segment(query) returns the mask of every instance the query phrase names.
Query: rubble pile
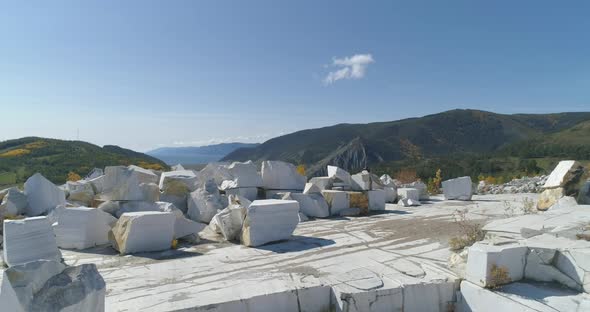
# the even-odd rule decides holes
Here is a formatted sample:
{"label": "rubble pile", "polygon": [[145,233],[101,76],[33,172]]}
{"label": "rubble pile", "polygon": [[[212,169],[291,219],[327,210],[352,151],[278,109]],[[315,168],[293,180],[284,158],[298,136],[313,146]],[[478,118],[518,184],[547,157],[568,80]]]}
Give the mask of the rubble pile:
{"label": "rubble pile", "polygon": [[543,190],[543,186],[547,180],[548,176],[542,175],[543,176],[528,177],[518,178],[506,183],[497,185],[495,184],[489,184],[484,181],[480,181],[477,187],[477,194],[506,194],[529,193],[541,193]]}

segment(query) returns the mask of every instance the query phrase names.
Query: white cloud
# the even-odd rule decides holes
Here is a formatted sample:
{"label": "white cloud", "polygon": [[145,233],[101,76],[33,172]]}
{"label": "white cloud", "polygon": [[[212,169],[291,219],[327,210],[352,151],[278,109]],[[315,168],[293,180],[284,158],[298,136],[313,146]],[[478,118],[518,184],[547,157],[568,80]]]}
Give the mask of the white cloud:
{"label": "white cloud", "polygon": [[338,58],[334,58],[331,66],[337,67],[341,67],[340,69],[333,71],[329,72],[324,81],[325,84],[331,84],[339,80],[346,79],[360,79],[364,77],[366,72],[366,69],[369,64],[374,63],[374,60],[371,54],[357,54],[350,57]]}

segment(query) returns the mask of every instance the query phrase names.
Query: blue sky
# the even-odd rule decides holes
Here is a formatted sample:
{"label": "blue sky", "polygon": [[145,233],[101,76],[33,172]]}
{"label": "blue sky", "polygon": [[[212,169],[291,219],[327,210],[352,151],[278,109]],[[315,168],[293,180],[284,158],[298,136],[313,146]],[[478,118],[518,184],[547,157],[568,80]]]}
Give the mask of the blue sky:
{"label": "blue sky", "polygon": [[536,113],[590,110],[590,1],[221,1],[78,1],[0,2],[0,100],[3,118],[0,124],[0,140],[32,135],[75,140],[79,128],[80,138],[100,145],[115,144],[142,151],[162,146],[204,145],[213,142],[238,141],[257,142],[285,133],[344,122],[355,123],[392,120],[420,116],[456,108],[472,108],[504,113]]}

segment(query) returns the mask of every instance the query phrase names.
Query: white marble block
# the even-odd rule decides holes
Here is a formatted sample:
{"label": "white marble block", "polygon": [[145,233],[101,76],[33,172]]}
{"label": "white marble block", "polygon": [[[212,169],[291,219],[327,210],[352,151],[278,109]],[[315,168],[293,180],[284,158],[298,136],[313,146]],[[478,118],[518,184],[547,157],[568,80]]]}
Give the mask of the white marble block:
{"label": "white marble block", "polygon": [[472,194],[473,192],[472,179],[468,176],[461,177],[447,180],[442,182],[442,186],[445,199],[450,200],[471,200]]}
{"label": "white marble block", "polygon": [[376,211],[385,210],[385,204],[386,192],[383,190],[373,190],[367,192],[368,199],[369,209],[370,210]]}
{"label": "white marble block", "polygon": [[154,197],[159,195],[159,188],[157,184],[159,181],[159,176],[149,170],[132,165],[127,167],[121,166],[114,166],[106,167],[105,174],[102,184],[103,191],[100,197],[105,200],[151,200],[155,202]]}
{"label": "white marble block", "polygon": [[410,188],[398,188],[397,191],[398,197],[401,199],[406,199],[414,201],[419,203],[420,197],[420,193],[418,189]]}
{"label": "white marble block", "polygon": [[303,190],[307,180],[305,176],[300,175],[297,171],[295,166],[292,164],[280,161],[263,161],[261,171],[264,188],[272,190]]}
{"label": "white marble block", "polygon": [[476,243],[469,248],[466,270],[466,280],[483,287],[490,286],[499,286],[493,285],[495,276],[492,271],[492,267],[495,266],[501,270],[505,270],[511,283],[521,280],[524,275],[527,250],[527,246],[515,245],[489,245],[480,243]]}
{"label": "white marble block", "polygon": [[3,231],[3,243],[4,261],[8,266],[12,266],[43,259],[45,260],[61,261],[61,253],[58,249],[55,236],[47,217],[41,217],[33,217],[17,220],[4,220]]}
{"label": "white marble block", "polygon": [[215,181],[211,178],[201,187],[191,193],[188,199],[188,209],[187,213],[190,219],[198,222],[209,223],[218,211],[223,209],[227,206],[223,202]]}
{"label": "white marble block", "polygon": [[328,217],[330,213],[328,204],[322,195],[317,193],[306,194],[298,193],[291,193],[291,198],[299,203],[300,211],[304,214],[309,217],[317,217],[321,218]]}
{"label": "white marble block", "polygon": [[314,177],[310,179],[309,182],[310,183],[318,187],[320,190],[321,191],[329,189],[332,187],[332,182],[333,182],[332,178],[328,177]]}
{"label": "white marble block", "polygon": [[569,171],[580,165],[574,160],[563,160],[565,161],[560,161],[556,167],[551,173],[543,186],[545,188],[551,188],[562,187],[565,182],[566,182]]}
{"label": "white marble block", "polygon": [[384,187],[385,195],[385,201],[388,203],[394,203],[397,199],[398,195],[397,188],[394,186],[386,186]]}
{"label": "white marble block", "polygon": [[253,247],[262,245],[271,242],[289,239],[299,222],[299,205],[297,201],[291,200],[278,200],[271,199],[267,200],[257,200],[251,203],[247,210],[247,214],[244,223],[242,233],[241,240],[244,245]]}
{"label": "white marble block", "polygon": [[59,205],[65,205],[66,201],[65,196],[65,192],[59,188],[40,174],[36,173],[27,180],[24,185],[24,191],[28,200],[28,204],[25,210],[27,216],[33,217],[46,213],[53,209]]}
{"label": "white marble block", "polygon": [[228,196],[231,195],[237,195],[246,198],[251,201],[256,200],[258,195],[258,188],[256,187],[238,187],[240,188],[226,189],[225,192]]}
{"label": "white marble block", "polygon": [[58,246],[61,248],[74,249],[84,249],[109,243],[108,234],[112,227],[118,220],[111,215],[98,209],[84,207],[68,208],[58,207],[55,211],[56,217],[56,221],[53,225],[53,229],[55,233]]}
{"label": "white marble block", "polygon": [[150,211],[146,212],[133,212],[123,214],[112,229],[110,238],[114,248],[122,254],[165,250],[171,248],[171,244],[174,237],[175,220],[176,218],[174,214],[170,212],[155,212]]}
{"label": "white marble block", "polygon": [[335,216],[340,215],[340,211],[346,209],[350,208],[350,201],[348,192],[342,191],[330,190],[321,191],[330,209],[330,215]]}

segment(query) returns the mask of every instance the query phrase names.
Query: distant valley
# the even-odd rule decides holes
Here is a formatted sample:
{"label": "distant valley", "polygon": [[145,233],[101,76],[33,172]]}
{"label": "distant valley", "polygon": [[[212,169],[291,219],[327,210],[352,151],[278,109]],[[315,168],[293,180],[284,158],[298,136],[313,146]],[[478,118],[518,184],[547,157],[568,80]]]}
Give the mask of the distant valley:
{"label": "distant valley", "polygon": [[146,152],[146,154],[157,158],[163,161],[169,165],[182,164],[190,165],[201,164],[205,164],[211,162],[215,162],[220,160],[235,150],[242,148],[253,148],[258,146],[258,143],[223,143],[219,144],[196,147],[164,147]]}

